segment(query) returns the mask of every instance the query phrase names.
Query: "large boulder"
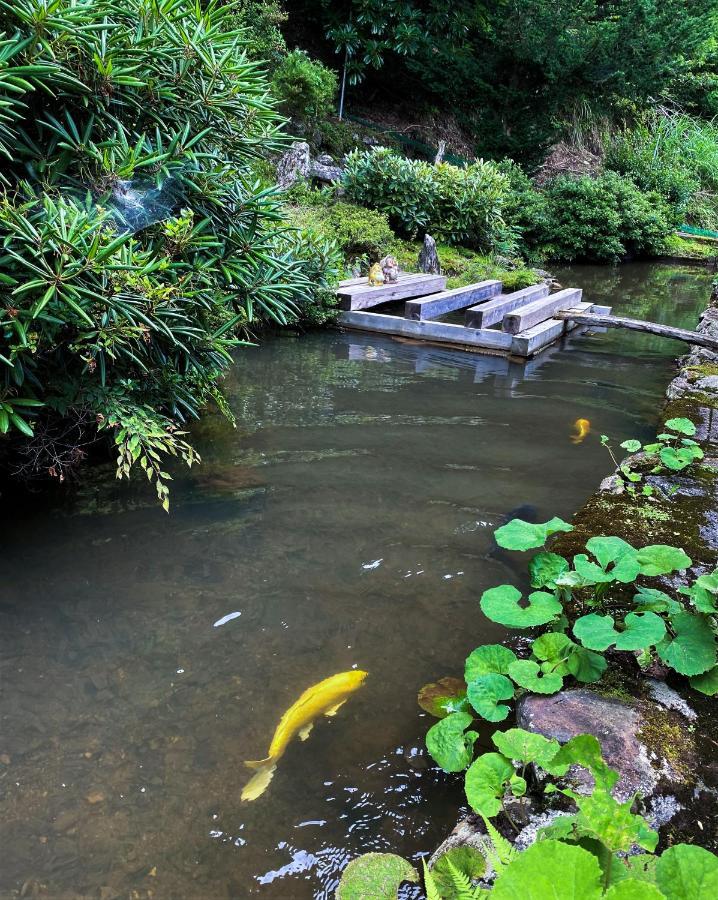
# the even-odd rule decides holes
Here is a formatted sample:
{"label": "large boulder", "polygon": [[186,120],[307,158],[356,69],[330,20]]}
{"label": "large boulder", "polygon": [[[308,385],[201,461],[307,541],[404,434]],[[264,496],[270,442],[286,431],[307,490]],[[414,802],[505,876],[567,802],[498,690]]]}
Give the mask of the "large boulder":
{"label": "large boulder", "polygon": [[281,157],[277,166],[277,182],[281,188],[286,189],[290,187],[298,180],[309,176],[311,163],[310,154],[310,148],[308,142],[295,142],[289,150]]}

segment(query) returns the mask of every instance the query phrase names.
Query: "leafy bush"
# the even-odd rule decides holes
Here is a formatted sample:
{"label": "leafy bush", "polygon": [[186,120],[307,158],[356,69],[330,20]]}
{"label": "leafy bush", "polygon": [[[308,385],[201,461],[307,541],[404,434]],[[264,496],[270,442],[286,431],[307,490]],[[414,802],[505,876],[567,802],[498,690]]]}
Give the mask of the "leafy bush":
{"label": "leafy bush", "polygon": [[300,205],[292,210],[292,220],[336,243],[348,263],[358,259],[375,261],[389,252],[395,237],[385,214],[347,202],[333,200],[330,191],[323,190],[319,191],[300,187],[290,193],[291,200],[299,200]]}
{"label": "leafy bush", "polygon": [[[466,794],[470,805],[483,819],[487,837],[477,846],[456,846],[437,859],[430,870],[423,864],[424,884],[427,900],[467,900],[553,897],[559,900],[698,900],[714,896],[718,888],[718,857],[703,848],[679,843],[654,857],[659,835],[642,816],[632,812],[635,796],[619,803],[611,793],[620,776],[604,762],[598,740],[593,735],[578,735],[561,746],[556,741],[516,727],[492,736],[498,752],[486,752],[476,759],[466,773]],[[544,774],[539,780],[546,794],[560,792],[573,803],[576,811],[561,815],[539,830],[535,842],[522,852],[504,838],[490,820],[502,810],[512,822],[504,803],[506,796],[522,798],[528,789],[524,775],[530,764]],[[419,882],[419,875],[414,866],[394,854],[370,853],[353,860],[343,872],[337,894],[338,900],[358,900],[362,898],[396,898],[402,882]],[[431,729],[447,733],[440,743],[447,760],[463,750],[461,730],[452,724],[464,714],[454,712]],[[580,793],[545,779],[564,776],[572,765],[587,769],[594,783],[590,793]],[[473,884],[491,873],[495,876],[490,889]],[[455,771],[449,761],[444,770]],[[646,851],[636,856],[635,847]]]}
{"label": "leafy bush", "polygon": [[275,68],[287,53],[286,44],[279,26],[287,20],[288,16],[279,0],[235,0],[233,6],[236,26],[246,29],[247,35],[247,53],[251,58],[261,60]]}
{"label": "leafy bush", "polygon": [[449,243],[460,243],[487,251],[501,247],[507,237],[502,211],[508,189],[508,179],[490,162],[478,161],[463,169],[444,163],[437,166],[422,161],[403,158],[387,148],[376,148],[369,151],[356,151],[348,157],[344,180],[344,187],[350,199],[385,213],[398,233],[411,238],[428,231],[439,240]]}
{"label": "leafy bush", "polygon": [[518,250],[523,254],[530,257],[534,251],[539,250],[548,228],[550,204],[544,192],[538,189],[521,167],[512,160],[507,159],[497,163],[498,169],[508,177],[510,187],[504,206],[504,217],[507,223],[514,231]]}
{"label": "leafy bush", "polygon": [[281,122],[268,100],[267,83],[243,52],[244,31],[232,30],[233,6],[211,2],[202,7],[189,0],[160,5],[143,0],[79,0],[54,3],[51,16],[42,0],[21,0],[3,8],[10,38],[4,38],[0,79],[5,100],[0,125],[0,153],[4,158],[0,181],[0,395],[4,453],[25,474],[45,473],[63,478],[98,434],[111,436],[118,451],[118,477],[139,463],[167,507],[167,476],[161,461],[165,454],[197,459],[180,430],[212,398],[228,413],[215,381],[231,361],[230,351],[261,322],[290,322],[315,295],[318,258],[328,260],[331,251],[313,258],[284,236],[279,194],[262,188],[250,174],[250,163],[264,151],[282,148]]}
{"label": "leafy bush", "polygon": [[282,108],[290,117],[312,122],[326,116],[332,109],[338,86],[336,73],[319,62],[311,59],[305,51],[295,50],[285,56],[275,72],[272,81],[272,89],[281,102]]}
{"label": "leafy bush", "polygon": [[675,228],[676,220],[664,199],[658,193],[641,191],[630,179],[622,177],[613,172],[607,172],[597,178],[585,177],[576,178],[563,176],[551,181],[545,190],[548,206],[547,218],[542,227],[542,241],[550,257],[566,261],[581,260],[615,261],[627,256],[648,256],[660,254],[664,248],[666,239]]}

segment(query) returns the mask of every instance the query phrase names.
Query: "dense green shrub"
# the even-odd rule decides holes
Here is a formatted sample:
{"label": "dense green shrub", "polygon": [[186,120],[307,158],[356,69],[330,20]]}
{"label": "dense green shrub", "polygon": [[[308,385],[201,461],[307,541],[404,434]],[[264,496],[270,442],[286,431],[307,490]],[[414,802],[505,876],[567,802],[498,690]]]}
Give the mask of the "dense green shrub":
{"label": "dense green shrub", "polygon": [[507,238],[502,212],[508,188],[508,180],[493,163],[478,161],[463,169],[445,163],[434,165],[421,161],[407,159],[386,148],[376,148],[369,151],[357,151],[349,155],[343,184],[349,198],[387,214],[391,223],[399,233],[411,238],[429,231],[437,239],[452,243],[460,243],[488,251],[496,248]]}
{"label": "dense green shrub", "polygon": [[331,248],[320,254],[285,235],[278,192],[263,190],[250,171],[250,162],[265,151],[283,147],[281,123],[268,97],[266,80],[243,52],[244,31],[232,31],[233,6],[180,0],[160,4],[150,0],[56,0],[50,12],[43,0],[20,0],[2,8],[6,27],[0,72],[3,114],[0,120],[0,399],[0,453],[24,474],[44,473],[63,478],[101,431],[115,440],[119,477],[138,463],[167,504],[163,453],[195,458],[180,429],[212,397],[227,411],[215,380],[231,361],[230,350],[264,321],[285,323],[297,319],[300,306],[324,290],[318,271],[325,261],[331,274]]}
{"label": "dense green shrub", "polygon": [[246,29],[247,53],[251,58],[260,60],[274,68],[279,64],[288,51],[280,27],[288,18],[282,3],[277,0],[234,0],[233,6],[236,26]]}
{"label": "dense green shrub", "polygon": [[546,194],[535,186],[533,182],[521,167],[510,158],[497,163],[498,169],[508,177],[510,187],[504,203],[504,217],[508,227],[512,230],[518,251],[529,258],[539,251],[548,226],[550,207]]}
{"label": "dense green shrub", "polygon": [[297,225],[308,228],[334,242],[350,264],[357,259],[375,261],[390,252],[395,236],[385,214],[342,200],[336,200],[330,188],[316,190],[304,183],[298,183],[287,194],[288,199],[296,205],[292,209],[292,221]]}
{"label": "dense green shrub", "polygon": [[336,73],[319,62],[311,59],[305,51],[295,50],[285,56],[275,72],[272,81],[273,92],[280,99],[282,108],[290,117],[300,120],[312,122],[329,114],[333,107],[338,85]]}
{"label": "dense green shrub", "polygon": [[647,256],[658,255],[663,251],[666,239],[675,228],[675,220],[666,202],[658,193],[640,191],[633,182],[611,171],[596,178],[586,177],[577,178],[562,176],[549,183],[545,191],[548,207],[547,218],[543,226],[542,242],[547,256],[562,260],[583,260],[612,261],[628,256]]}

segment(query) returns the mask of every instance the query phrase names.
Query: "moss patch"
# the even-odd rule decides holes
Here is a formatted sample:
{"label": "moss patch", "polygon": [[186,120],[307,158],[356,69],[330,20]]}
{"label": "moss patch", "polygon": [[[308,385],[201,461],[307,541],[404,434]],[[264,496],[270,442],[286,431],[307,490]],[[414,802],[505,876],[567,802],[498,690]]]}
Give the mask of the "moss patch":
{"label": "moss patch", "polygon": [[668,713],[655,705],[651,705],[642,710],[642,725],[637,735],[650,753],[655,753],[661,759],[665,759],[680,778],[687,781],[692,780],[695,775],[695,742],[689,727],[673,723]]}

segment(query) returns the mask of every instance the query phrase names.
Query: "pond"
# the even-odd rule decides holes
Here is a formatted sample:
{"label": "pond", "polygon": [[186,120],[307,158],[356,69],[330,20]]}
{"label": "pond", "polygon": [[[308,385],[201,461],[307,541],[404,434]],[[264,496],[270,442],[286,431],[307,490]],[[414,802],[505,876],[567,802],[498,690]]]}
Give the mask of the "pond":
{"label": "pond", "polygon": [[[470,649],[506,636],[479,613],[478,597],[489,586],[521,577],[515,561],[494,546],[492,530],[514,514],[540,522],[554,515],[570,517],[611,467],[598,435],[646,438],[653,433],[674,356],[684,348],[671,341],[625,332],[577,336],[526,364],[355,333],[328,332],[280,337],[241,352],[228,384],[236,430],[211,417],[195,431],[204,464],[189,475],[177,471],[170,517],[160,511],[142,486],[118,487],[109,468],[94,472],[75,497],[52,509],[32,500],[5,512],[2,564],[0,705],[0,895],[112,898],[329,898],[346,861],[364,850],[390,850],[412,856],[431,850],[453,825],[462,800],[459,782],[432,769],[422,745],[429,722],[414,701],[420,685],[446,674],[458,674]],[[634,263],[617,269],[578,266],[558,272],[559,280],[624,313],[692,328],[707,301],[711,274],[674,265]],[[370,672],[365,685],[334,718],[320,720],[308,740],[292,742],[265,794],[250,804],[239,800],[249,773],[242,761],[264,757],[278,719],[307,686],[352,666]],[[582,443],[572,442],[573,422],[588,418],[592,431]]]}

